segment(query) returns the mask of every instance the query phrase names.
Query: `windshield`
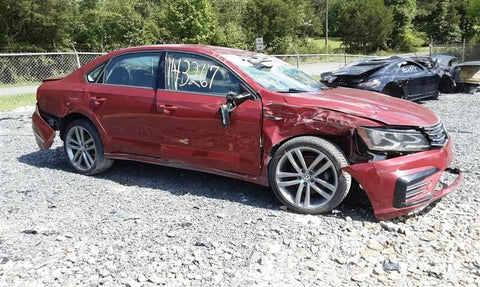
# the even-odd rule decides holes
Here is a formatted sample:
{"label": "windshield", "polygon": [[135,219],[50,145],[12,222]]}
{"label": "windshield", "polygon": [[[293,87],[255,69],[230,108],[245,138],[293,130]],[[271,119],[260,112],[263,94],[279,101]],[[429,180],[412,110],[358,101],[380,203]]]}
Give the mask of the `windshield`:
{"label": "windshield", "polygon": [[254,56],[224,55],[223,56],[233,63],[254,80],[263,87],[276,92],[306,92],[319,91],[327,88],[324,85],[309,76],[303,72],[297,69],[277,58],[263,54],[259,54]]}

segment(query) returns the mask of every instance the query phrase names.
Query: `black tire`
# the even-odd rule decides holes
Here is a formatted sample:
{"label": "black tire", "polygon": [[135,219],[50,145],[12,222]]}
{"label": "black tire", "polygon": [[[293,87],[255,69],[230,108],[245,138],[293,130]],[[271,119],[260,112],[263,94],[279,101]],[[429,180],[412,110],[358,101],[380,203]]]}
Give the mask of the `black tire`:
{"label": "black tire", "polygon": [[70,164],[77,172],[88,175],[92,175],[100,173],[110,168],[113,163],[113,160],[105,158],[103,146],[99,133],[93,124],[87,120],[79,119],[68,124],[65,130],[64,145],[64,150]]}
{"label": "black tire", "polygon": [[289,140],[285,143],[276,151],[269,164],[269,179],[271,187],[277,198],[288,208],[297,212],[305,214],[318,214],[330,211],[339,205],[347,195],[351,184],[351,176],[347,173],[341,170],[341,168],[348,165],[347,159],[341,150],[333,144],[321,138],[310,136],[304,136]]}
{"label": "black tire", "polygon": [[443,77],[440,82],[439,86],[438,87],[438,91],[442,93],[452,93],[454,89],[454,85],[453,81],[449,78],[447,77]]}

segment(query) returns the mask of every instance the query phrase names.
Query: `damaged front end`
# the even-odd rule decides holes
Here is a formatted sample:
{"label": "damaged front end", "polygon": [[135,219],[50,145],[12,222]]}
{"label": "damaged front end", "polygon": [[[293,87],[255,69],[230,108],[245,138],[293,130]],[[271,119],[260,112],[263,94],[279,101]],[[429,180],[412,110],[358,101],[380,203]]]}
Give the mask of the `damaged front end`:
{"label": "damaged front end", "polygon": [[[433,126],[422,128],[393,126],[389,127],[358,127],[354,133],[354,141],[357,149],[351,156],[358,163],[343,168],[357,180],[369,198],[376,216],[380,220],[388,219],[402,215],[423,207],[451,192],[461,182],[462,174],[458,169],[452,169],[448,167],[454,157],[453,145],[443,124],[439,123]],[[456,174],[456,179],[446,184],[442,178],[450,173]]]}

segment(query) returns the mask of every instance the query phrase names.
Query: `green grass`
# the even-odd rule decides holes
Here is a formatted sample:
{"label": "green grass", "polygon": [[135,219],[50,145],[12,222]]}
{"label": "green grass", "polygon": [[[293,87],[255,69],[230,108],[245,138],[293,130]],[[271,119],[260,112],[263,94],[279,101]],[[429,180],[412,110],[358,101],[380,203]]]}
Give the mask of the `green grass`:
{"label": "green grass", "polygon": [[29,81],[25,82],[18,82],[10,84],[8,84],[0,83],[0,88],[8,88],[12,87],[27,86],[31,86],[40,85],[41,83],[42,82],[34,81]]}
{"label": "green grass", "polygon": [[426,46],[427,47],[418,47],[416,50],[416,52],[428,52],[430,51],[430,47]]}
{"label": "green grass", "polygon": [[[338,53],[338,49],[339,51],[341,48],[342,43],[342,39],[339,37],[329,37],[328,40],[328,49],[325,50],[329,52],[327,53]],[[315,45],[325,48],[325,38],[320,38],[313,40],[315,44]]]}
{"label": "green grass", "polygon": [[36,93],[30,93],[26,94],[22,94],[6,96],[0,96],[0,111],[4,111],[13,109],[24,106],[34,105],[36,101],[35,94]]}

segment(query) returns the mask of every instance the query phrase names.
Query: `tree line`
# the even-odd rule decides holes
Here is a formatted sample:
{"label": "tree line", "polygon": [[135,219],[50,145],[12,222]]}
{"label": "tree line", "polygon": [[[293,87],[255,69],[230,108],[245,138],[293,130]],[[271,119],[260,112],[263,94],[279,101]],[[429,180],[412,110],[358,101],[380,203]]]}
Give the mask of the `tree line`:
{"label": "tree line", "polygon": [[254,38],[262,36],[268,53],[312,53],[325,52],[326,47],[313,40],[324,37],[326,32],[325,25],[328,18],[328,35],[342,39],[344,49],[348,52],[372,53],[382,50],[409,51],[431,42],[442,43],[480,42],[480,0],[135,0],[2,0],[0,4],[0,50],[5,52],[14,51],[46,51],[59,50],[110,51],[118,48],[137,45],[171,43],[200,43],[254,50]]}

